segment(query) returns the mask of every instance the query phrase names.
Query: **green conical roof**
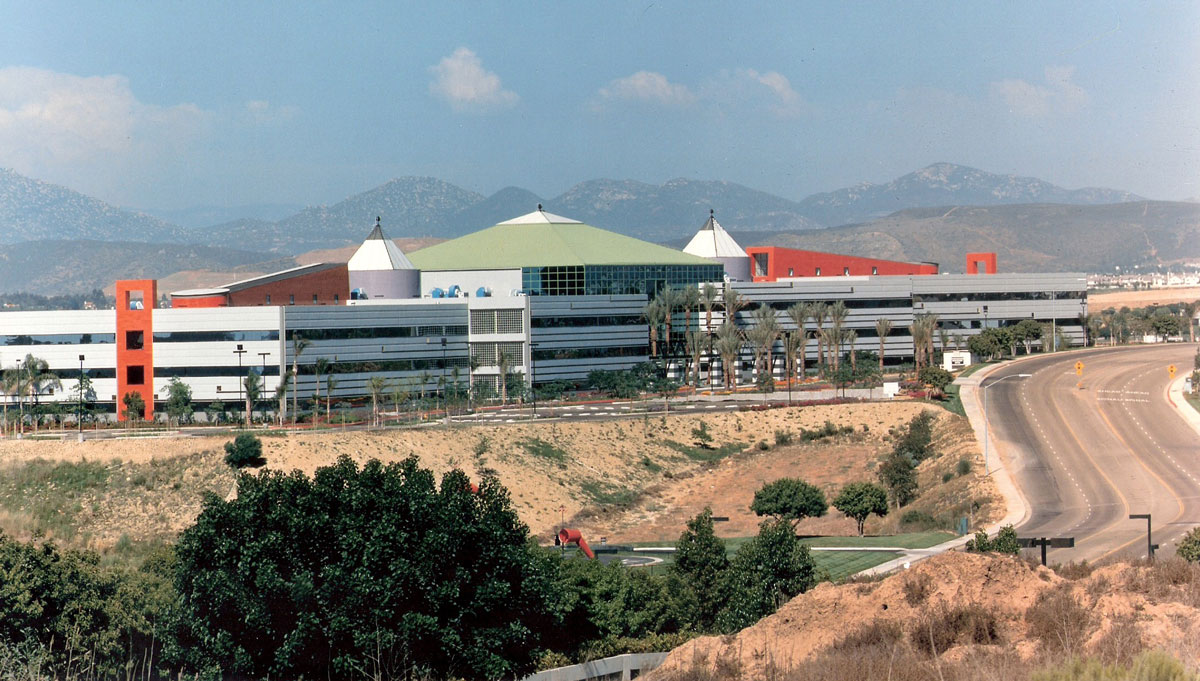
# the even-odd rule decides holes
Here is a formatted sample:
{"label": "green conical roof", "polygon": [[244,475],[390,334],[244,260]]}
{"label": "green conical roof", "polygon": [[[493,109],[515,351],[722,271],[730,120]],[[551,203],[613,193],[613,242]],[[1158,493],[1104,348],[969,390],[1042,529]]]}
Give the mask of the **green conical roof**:
{"label": "green conical roof", "polygon": [[539,210],[480,231],[410,253],[409,258],[416,268],[429,271],[446,270],[511,269],[526,267],[584,265],[713,265],[714,261],[634,238],[601,229],[543,211]]}

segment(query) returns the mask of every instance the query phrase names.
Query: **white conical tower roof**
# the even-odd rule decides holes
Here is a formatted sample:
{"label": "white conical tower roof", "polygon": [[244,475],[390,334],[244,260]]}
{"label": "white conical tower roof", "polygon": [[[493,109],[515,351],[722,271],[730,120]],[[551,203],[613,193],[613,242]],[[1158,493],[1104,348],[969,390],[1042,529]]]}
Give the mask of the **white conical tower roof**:
{"label": "white conical tower roof", "polygon": [[380,224],[381,220],[378,216],[374,229],[350,259],[348,263],[348,270],[360,271],[412,270],[416,268],[394,242],[384,237]]}
{"label": "white conical tower roof", "polygon": [[728,233],[718,223],[710,209],[710,216],[702,227],[693,237],[682,252],[705,258],[747,258],[747,254]]}
{"label": "white conical tower roof", "polygon": [[530,224],[583,224],[579,221],[564,217],[544,211],[541,204],[538,204],[536,211],[499,223],[503,225]]}

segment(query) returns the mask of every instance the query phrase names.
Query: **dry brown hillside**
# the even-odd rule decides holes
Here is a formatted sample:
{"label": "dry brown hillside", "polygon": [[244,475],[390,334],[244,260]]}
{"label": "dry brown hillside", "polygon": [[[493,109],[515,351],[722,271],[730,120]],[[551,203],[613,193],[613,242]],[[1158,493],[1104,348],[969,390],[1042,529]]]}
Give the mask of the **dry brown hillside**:
{"label": "dry brown hillside", "polygon": [[1194,669],[1200,661],[1200,566],[1173,559],[1154,566],[1120,563],[1094,569],[1064,570],[1062,575],[1016,558],[952,552],[936,556],[877,582],[836,585],[825,583],[785,604],[776,613],[733,636],[698,637],[672,652],[664,665],[647,677],[660,681],[683,679],[855,679],[1025,679],[1032,668],[1058,663],[1073,656],[1094,656],[1107,663],[1125,663],[1145,649],[1162,650]]}
{"label": "dry brown hillside", "polygon": [[[510,491],[516,510],[534,533],[546,540],[563,517],[594,535],[674,541],[686,519],[708,504],[734,519],[722,532],[730,536],[752,534],[757,522],[746,507],[761,483],[786,475],[799,475],[831,490],[850,480],[874,479],[874,462],[891,447],[889,434],[927,406],[917,402],[817,406],[703,415],[656,415],[612,421],[435,427],[371,432],[334,430],[262,438],[269,468],[310,472],[345,455],[361,463],[374,457],[388,463],[416,454],[423,465],[439,473],[458,466],[474,478],[492,471]],[[20,536],[38,527],[81,542],[105,547],[126,536],[132,539],[170,538],[194,520],[205,492],[228,496],[235,478],[222,461],[225,436],[86,441],[0,441],[0,528]],[[940,411],[937,434],[943,454],[921,465],[923,494],[913,507],[935,514],[977,504],[981,519],[1001,512],[989,481],[978,477],[978,463],[971,475],[941,482],[960,458],[979,459],[966,420]],[[801,528],[801,532],[853,533],[853,523],[834,512]],[[826,421],[854,430],[852,434],[801,445],[800,430],[821,428]],[[703,423],[714,449],[696,448],[694,431]],[[775,432],[795,435],[793,445],[776,445]]]}

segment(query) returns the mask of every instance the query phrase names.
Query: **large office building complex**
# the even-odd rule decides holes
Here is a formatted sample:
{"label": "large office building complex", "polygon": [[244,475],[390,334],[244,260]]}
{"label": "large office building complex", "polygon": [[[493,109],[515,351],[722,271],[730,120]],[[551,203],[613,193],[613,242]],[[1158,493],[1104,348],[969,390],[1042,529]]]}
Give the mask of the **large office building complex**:
{"label": "large office building complex", "polygon": [[[188,384],[197,403],[243,401],[245,375],[252,370],[261,376],[263,395],[271,395],[294,366],[297,392],[303,400],[319,392],[335,401],[365,397],[369,378],[381,376],[415,393],[435,392],[454,384],[500,391],[502,382],[584,384],[590,371],[625,369],[650,360],[650,330],[644,312],[647,302],[664,289],[712,286],[737,290],[748,304],[731,322],[746,329],[757,306],[772,307],[785,331],[793,327],[785,311],[796,302],[844,302],[849,312],[844,326],[857,332],[854,349],[877,351],[876,320],[889,318],[892,330],[884,341],[888,362],[910,362],[914,352],[908,328],[920,314],[937,314],[940,329],[959,340],[990,327],[1010,326],[1028,318],[1059,327],[1068,339],[1081,342],[1080,313],[1087,311],[1084,274],[996,274],[994,254],[969,254],[968,269],[982,274],[944,275],[931,263],[900,263],[777,248],[742,249],[710,214],[684,252],[624,236],[543,211],[537,211],[407,255],[385,237],[379,221],[349,262],[309,265],[212,288],[172,293],[170,307],[160,305],[155,281],[118,281],[115,311],[0,312],[0,366],[11,368],[30,354],[46,361],[63,386],[43,389],[38,401],[71,401],[81,369],[92,379],[97,400],[119,414],[126,395],[137,392],[145,403],[144,417],[152,418],[173,378]],[[707,315],[699,308],[675,313],[668,365],[686,362],[677,345],[684,329],[705,329]],[[754,351],[748,346],[734,371],[745,381]],[[714,328],[727,321],[719,307],[712,316]],[[705,354],[701,361],[705,370],[717,360]]]}

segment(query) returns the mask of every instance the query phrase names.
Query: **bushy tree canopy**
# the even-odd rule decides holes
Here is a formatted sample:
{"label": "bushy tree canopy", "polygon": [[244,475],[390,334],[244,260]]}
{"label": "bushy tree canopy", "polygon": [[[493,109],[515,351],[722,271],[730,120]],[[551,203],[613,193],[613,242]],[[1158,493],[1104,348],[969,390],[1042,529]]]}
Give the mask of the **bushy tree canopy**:
{"label": "bushy tree canopy", "polygon": [[765,485],[756,492],[750,509],[760,516],[772,516],[778,519],[790,521],[793,526],[802,519],[808,517],[820,517],[824,515],[828,507],[823,491],[817,487],[797,478],[781,478]]}
{"label": "bushy tree canopy", "polygon": [[833,502],[834,507],[849,517],[855,519],[857,523],[858,535],[863,536],[865,520],[871,514],[882,516],[886,515],[888,511],[887,493],[884,489],[870,482],[855,482],[845,485]]}
{"label": "bushy tree canopy", "polygon": [[785,602],[811,588],[817,583],[817,572],[809,548],[798,540],[790,524],[782,520],[766,520],[761,523],[759,534],[739,550],[726,573],[726,582],[723,591],[726,601],[718,617],[718,629],[725,633],[733,633],[772,613]]}
{"label": "bushy tree canopy", "polygon": [[269,471],[240,476],[235,501],[208,498],[196,523],[180,536],[177,586],[196,663],[214,666],[234,675],[277,678],[426,677],[497,678],[519,676],[531,668],[533,655],[552,619],[547,597],[553,565],[527,543],[527,530],[512,509],[507,492],[495,479],[483,479],[475,493],[462,471],[446,473],[439,488],[431,472],[420,468],[415,457],[387,466],[372,460],[361,469],[344,455],[334,466],[319,469],[313,477]]}
{"label": "bushy tree canopy", "polygon": [[703,512],[690,520],[676,545],[675,561],[671,570],[694,592],[697,605],[697,620],[701,629],[708,629],[715,623],[716,615],[722,606],[719,589],[722,578],[729,565],[724,542],[715,536],[711,510],[707,507]]}

